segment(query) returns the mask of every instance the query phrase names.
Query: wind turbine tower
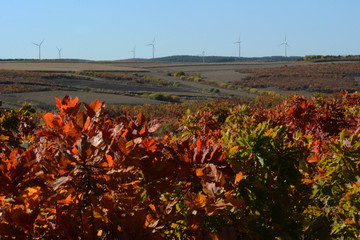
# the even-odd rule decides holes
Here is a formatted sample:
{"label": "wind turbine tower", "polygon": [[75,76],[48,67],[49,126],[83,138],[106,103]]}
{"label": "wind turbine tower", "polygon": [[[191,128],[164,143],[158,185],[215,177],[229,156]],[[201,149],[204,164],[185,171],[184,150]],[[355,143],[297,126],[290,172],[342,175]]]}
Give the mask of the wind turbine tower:
{"label": "wind turbine tower", "polygon": [[39,60],[41,60],[41,46],[44,40],[43,40],[38,44],[36,43],[32,43],[37,46],[38,46],[39,50]]}
{"label": "wind turbine tower", "polygon": [[239,60],[241,56],[241,42],[240,37],[239,35],[239,39],[236,43],[235,41],[234,44],[238,44],[239,46]]}
{"label": "wind turbine tower", "polygon": [[205,63],[205,50],[203,50],[202,53],[203,63]]}
{"label": "wind turbine tower", "polygon": [[60,60],[61,58],[61,54],[62,48],[59,48],[57,47],[59,58]]}
{"label": "wind turbine tower", "polygon": [[133,49],[134,50],[129,51],[133,53],[133,59],[135,59],[136,48],[136,44]]}
{"label": "wind turbine tower", "polygon": [[285,37],[285,41],[284,42],[280,44],[281,45],[279,46],[284,45],[285,55],[286,58],[287,56],[287,47],[289,46],[287,42],[286,35]]}
{"label": "wind turbine tower", "polygon": [[153,50],[153,57],[152,58],[154,59],[155,45],[155,38],[154,38],[152,43],[146,45],[148,46],[152,46]]}

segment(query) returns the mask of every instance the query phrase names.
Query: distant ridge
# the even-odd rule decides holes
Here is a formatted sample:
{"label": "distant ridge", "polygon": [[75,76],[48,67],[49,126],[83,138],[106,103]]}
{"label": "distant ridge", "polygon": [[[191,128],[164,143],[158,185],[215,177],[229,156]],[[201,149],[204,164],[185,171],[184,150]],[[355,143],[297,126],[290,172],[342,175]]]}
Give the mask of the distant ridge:
{"label": "distant ridge", "polygon": [[207,56],[203,57],[203,56],[180,55],[179,55],[174,56],[162,57],[151,59],[141,59],[141,61],[147,61],[170,62],[201,62],[205,61],[206,63],[229,62],[267,62],[290,61],[302,61],[304,57],[296,56],[286,57],[282,56],[278,56],[258,57],[240,57],[242,58],[237,57],[215,56]]}

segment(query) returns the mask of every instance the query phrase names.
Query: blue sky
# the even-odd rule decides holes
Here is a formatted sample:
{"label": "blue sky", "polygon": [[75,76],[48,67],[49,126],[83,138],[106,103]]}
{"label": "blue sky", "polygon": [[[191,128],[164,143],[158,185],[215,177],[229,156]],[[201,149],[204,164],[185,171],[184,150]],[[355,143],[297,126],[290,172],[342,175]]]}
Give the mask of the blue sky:
{"label": "blue sky", "polygon": [[241,34],[241,56],[248,57],[284,55],[284,48],[279,46],[284,40],[285,34],[289,45],[288,56],[302,56],[312,54],[337,55],[360,54],[360,0],[354,0],[215,0],[77,0],[0,0],[0,58],[38,58],[38,49],[32,42],[38,43],[45,39],[42,48],[42,58],[58,58],[57,47],[62,48],[62,57],[98,60],[111,60],[132,58],[131,50],[136,46],[136,58],[152,58],[152,46],[145,46],[152,42],[155,36],[155,57],[174,55],[200,55],[204,49],[206,55],[238,56],[238,45],[234,44]]}

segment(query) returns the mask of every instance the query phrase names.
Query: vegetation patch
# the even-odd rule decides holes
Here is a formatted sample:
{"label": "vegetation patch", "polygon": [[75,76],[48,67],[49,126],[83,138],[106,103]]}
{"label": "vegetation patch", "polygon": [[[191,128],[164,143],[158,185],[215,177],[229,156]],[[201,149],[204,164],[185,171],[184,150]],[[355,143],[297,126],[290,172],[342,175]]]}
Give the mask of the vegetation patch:
{"label": "vegetation patch", "polygon": [[[160,129],[160,121],[153,119],[148,120],[142,112],[135,115],[109,115],[105,103],[96,100],[89,104],[66,96],[62,99],[56,98],[57,111],[41,113],[41,121],[35,122],[33,109],[28,104],[17,110],[0,110],[0,237],[16,239],[241,239],[357,239],[360,235],[359,219],[360,207],[360,95],[344,93],[336,97],[319,95],[309,98],[297,95],[289,97],[268,108],[246,104],[241,105],[219,100],[202,104],[193,103],[194,110],[183,111]],[[161,107],[147,106],[149,111],[173,112],[180,104],[166,104]],[[133,107],[127,106],[129,111],[134,111]],[[263,98],[276,96],[270,94]]]}
{"label": "vegetation patch", "polygon": [[50,80],[54,79],[67,79],[71,78],[71,75],[66,73],[54,73],[38,72],[34,72],[14,70],[0,70],[0,93],[14,93],[25,92],[40,91],[57,90],[61,89],[64,90],[68,90],[69,88],[59,83],[56,83]]}
{"label": "vegetation patch", "polygon": [[164,101],[173,102],[179,102],[180,100],[178,96],[162,93],[153,93],[149,95],[148,96],[149,99]]}
{"label": "vegetation patch", "polygon": [[272,68],[266,68],[248,69],[238,70],[242,73],[248,73],[250,75],[237,82],[234,84],[244,87],[258,88],[275,87],[280,89],[293,91],[300,90],[329,93],[340,92],[343,90],[354,92],[359,89],[359,85],[355,78],[360,76],[360,63],[344,63],[338,64],[333,63],[329,64],[314,64],[294,66],[287,66]]}

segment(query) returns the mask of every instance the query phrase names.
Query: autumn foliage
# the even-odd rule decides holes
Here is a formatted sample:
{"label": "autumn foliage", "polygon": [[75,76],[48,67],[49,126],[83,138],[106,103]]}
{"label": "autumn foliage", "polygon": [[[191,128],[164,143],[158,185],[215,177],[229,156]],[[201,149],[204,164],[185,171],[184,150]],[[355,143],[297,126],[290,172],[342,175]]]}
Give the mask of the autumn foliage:
{"label": "autumn foliage", "polygon": [[179,120],[179,129],[177,133],[169,133],[158,139],[153,134],[161,126],[157,120],[147,121],[142,113],[134,117],[122,117],[110,118],[105,109],[105,104],[96,100],[89,105],[67,96],[63,99],[55,98],[59,113],[45,113],[41,124],[36,126],[33,121],[30,106],[24,106],[22,110],[0,112],[0,239],[237,239],[335,239],[358,238],[360,234],[360,169],[359,165],[360,153],[359,135],[360,123],[360,95],[344,93],[340,99],[308,98],[294,95],[272,109],[250,108],[245,105],[227,109],[208,109],[186,114]]}

